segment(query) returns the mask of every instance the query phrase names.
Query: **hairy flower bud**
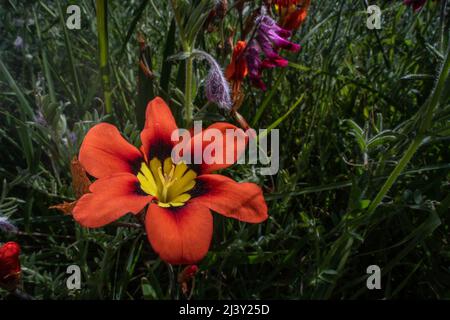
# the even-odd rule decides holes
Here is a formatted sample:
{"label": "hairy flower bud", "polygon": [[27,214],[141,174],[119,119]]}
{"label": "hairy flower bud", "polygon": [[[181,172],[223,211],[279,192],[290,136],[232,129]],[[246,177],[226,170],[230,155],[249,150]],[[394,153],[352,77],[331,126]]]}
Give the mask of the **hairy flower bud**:
{"label": "hairy flower bud", "polygon": [[213,57],[207,53],[202,51],[196,51],[195,54],[206,60],[210,64],[210,69],[206,78],[205,83],[205,93],[208,101],[215,103],[220,107],[227,110],[231,110],[232,104],[229,85],[227,81],[224,76],[222,69]]}

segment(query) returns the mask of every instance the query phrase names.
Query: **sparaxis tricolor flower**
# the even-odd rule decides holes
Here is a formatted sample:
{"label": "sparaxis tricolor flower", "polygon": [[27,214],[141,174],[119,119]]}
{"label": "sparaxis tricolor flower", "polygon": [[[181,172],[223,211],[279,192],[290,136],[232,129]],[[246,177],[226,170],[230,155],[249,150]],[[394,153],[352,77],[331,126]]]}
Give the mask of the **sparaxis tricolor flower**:
{"label": "sparaxis tricolor flower", "polygon": [[[190,164],[172,161],[171,153],[176,144],[171,138],[172,133],[179,129],[169,108],[161,98],[157,97],[147,105],[145,126],[140,136],[142,145],[139,149],[128,143],[121,135],[116,127],[107,123],[101,123],[91,128],[85,137],[79,153],[79,161],[89,174],[98,179],[89,186],[89,192],[79,199],[73,211],[74,219],[86,227],[97,228],[108,224],[129,213],[136,215],[145,210],[145,226],[150,244],[163,261],[174,264],[192,264],[202,259],[209,249],[213,228],[213,221],[210,210],[227,217],[250,223],[259,223],[267,219],[267,207],[260,187],[252,183],[239,183],[221,174],[212,174],[213,171],[226,168],[232,165],[225,161],[216,161],[212,163]],[[217,129],[224,133],[228,129],[238,128],[228,123],[221,122],[212,125],[200,133],[181,143],[190,143],[193,147],[197,138],[202,140],[201,148],[207,148],[209,143],[202,138],[211,129]],[[242,151],[238,149],[233,143],[235,162]],[[223,149],[230,147],[224,144]]]}

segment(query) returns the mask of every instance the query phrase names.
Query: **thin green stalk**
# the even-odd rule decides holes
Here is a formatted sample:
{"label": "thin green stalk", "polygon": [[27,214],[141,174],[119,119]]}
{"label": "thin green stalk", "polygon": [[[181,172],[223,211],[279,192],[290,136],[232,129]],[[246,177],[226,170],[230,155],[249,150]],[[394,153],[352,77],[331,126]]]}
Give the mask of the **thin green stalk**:
{"label": "thin green stalk", "polygon": [[36,11],[33,7],[33,16],[35,21],[37,38],[38,38],[41,43],[41,50],[42,63],[49,93],[50,99],[52,103],[56,103],[56,96],[53,82],[49,66],[47,54],[46,50],[43,48],[42,43],[42,36],[38,18],[36,12]]}
{"label": "thin green stalk", "polygon": [[257,138],[258,140],[268,135],[272,129],[273,129],[279,126],[297,107],[302,102],[305,95],[306,94],[302,94],[296,101],[289,109],[285,114],[280,117],[275,121],[265,130],[261,133],[259,134]]}
{"label": "thin green stalk", "polygon": [[193,72],[193,58],[191,54],[192,52],[192,44],[189,43],[186,37],[181,19],[179,15],[175,1],[171,0],[170,2],[172,7],[172,10],[174,14],[174,18],[179,31],[179,34],[183,50],[188,57],[186,63],[185,88],[185,102],[184,100],[185,108],[185,124],[186,128],[190,128],[192,125],[193,114],[192,103],[192,94]]}
{"label": "thin green stalk", "polygon": [[441,51],[443,51],[445,48],[445,38],[446,20],[447,0],[442,0],[444,1],[441,1],[440,20],[440,37],[439,39]]}
{"label": "thin green stalk", "polygon": [[32,119],[34,112],[30,104],[26,98],[22,90],[21,90],[6,66],[3,62],[0,55],[0,72],[1,78],[4,78],[15,94],[19,102],[19,106],[21,111],[21,115],[25,118],[25,114],[29,119]]}
{"label": "thin green stalk", "polygon": [[108,48],[107,13],[107,0],[96,0],[96,14],[97,22],[98,42],[100,54],[99,53],[100,65],[100,70],[102,79],[102,83],[104,95],[104,100],[106,112],[108,114],[112,113],[112,102],[110,84],[108,57]]}
{"label": "thin green stalk", "polygon": [[403,156],[378,193],[375,198],[371,203],[368,209],[368,215],[372,214],[381,202],[384,197],[390,189],[420,146],[424,138],[427,131],[431,127],[434,111],[437,106],[449,72],[450,64],[450,51],[448,48],[447,51],[446,58],[441,70],[436,86],[427,102],[425,104],[424,113],[424,117],[420,117],[422,121],[420,124],[418,135],[415,137]]}
{"label": "thin green stalk", "polygon": [[119,51],[118,59],[116,60],[120,61],[126,51],[126,48],[128,43],[136,29],[137,24],[141,18],[149,1],[147,0],[143,0],[138,8],[135,10],[133,19],[130,24],[125,38]]}
{"label": "thin green stalk", "polygon": [[423,139],[421,135],[415,138],[395,168],[386,181],[381,189],[378,193],[375,198],[371,203],[368,209],[368,215],[372,214],[381,202],[384,197],[389,190],[392,186],[411,159],[419,147]]}
{"label": "thin green stalk", "polygon": [[185,37],[184,31],[180,16],[178,14],[177,8],[174,0],[172,0],[170,1],[175,20],[179,30],[179,35],[182,43],[183,49],[183,50],[187,51],[187,43]]}
{"label": "thin green stalk", "polygon": [[271,101],[275,94],[280,84],[284,78],[284,77],[286,73],[286,69],[282,69],[279,74],[277,79],[270,90],[265,94],[263,102],[261,104],[258,109],[252,122],[252,127],[256,127],[256,126],[264,111]]}
{"label": "thin green stalk", "polygon": [[186,128],[191,128],[192,124],[193,115],[192,102],[192,84],[193,76],[193,57],[189,57],[186,62],[186,71],[185,92],[185,124]]}

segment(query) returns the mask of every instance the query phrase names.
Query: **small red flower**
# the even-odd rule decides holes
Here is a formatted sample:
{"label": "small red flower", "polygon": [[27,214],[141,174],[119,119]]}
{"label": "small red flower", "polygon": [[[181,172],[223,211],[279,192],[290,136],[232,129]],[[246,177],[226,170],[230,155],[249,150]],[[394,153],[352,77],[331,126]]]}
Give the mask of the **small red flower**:
{"label": "small red flower", "polygon": [[[178,130],[175,120],[169,108],[161,98],[157,97],[147,105],[145,126],[141,134],[142,147],[138,149],[126,141],[115,126],[105,123],[96,124],[86,135],[80,149],[79,160],[88,173],[98,179],[89,188],[90,192],[82,196],[78,201],[73,211],[74,219],[86,227],[97,228],[113,222],[128,213],[138,214],[148,205],[145,218],[145,225],[149,242],[162,260],[172,264],[192,264],[202,259],[208,251],[213,232],[213,220],[210,210],[228,217],[251,223],[259,223],[267,219],[267,207],[261,189],[254,183],[238,183],[228,177],[210,172],[229,167],[231,162],[224,160],[229,152],[218,150],[224,157],[219,161],[190,165],[183,162],[174,163],[171,157],[172,149],[178,144],[170,139],[173,131]],[[203,151],[213,142],[204,142],[203,135],[211,129],[216,129],[224,136],[227,129],[239,129],[229,123],[215,123],[202,132],[190,138],[188,145],[195,146],[200,145]],[[243,151],[241,145],[234,144],[234,163]]]}
{"label": "small red flower", "polygon": [[20,277],[21,270],[19,258],[20,252],[20,246],[15,242],[8,242],[0,247],[0,285],[8,290],[13,290],[17,285],[19,281]]}

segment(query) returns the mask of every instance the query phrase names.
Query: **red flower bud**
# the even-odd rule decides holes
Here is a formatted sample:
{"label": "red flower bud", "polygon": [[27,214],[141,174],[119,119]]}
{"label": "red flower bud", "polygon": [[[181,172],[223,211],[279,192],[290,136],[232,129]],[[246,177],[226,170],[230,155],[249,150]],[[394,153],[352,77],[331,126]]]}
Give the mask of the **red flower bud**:
{"label": "red flower bud", "polygon": [[197,265],[190,265],[183,269],[183,270],[178,276],[178,280],[180,283],[185,282],[186,282],[192,279],[198,271],[199,269]]}
{"label": "red flower bud", "polygon": [[0,286],[1,286],[8,290],[14,290],[18,284],[20,277],[21,270],[19,258],[20,252],[20,247],[18,243],[13,242],[9,242],[0,247]]}
{"label": "red flower bud", "polygon": [[197,265],[190,265],[186,267],[178,274],[178,282],[180,285],[182,293],[187,297],[190,297],[192,294],[194,284],[193,280],[195,276],[199,269]]}

